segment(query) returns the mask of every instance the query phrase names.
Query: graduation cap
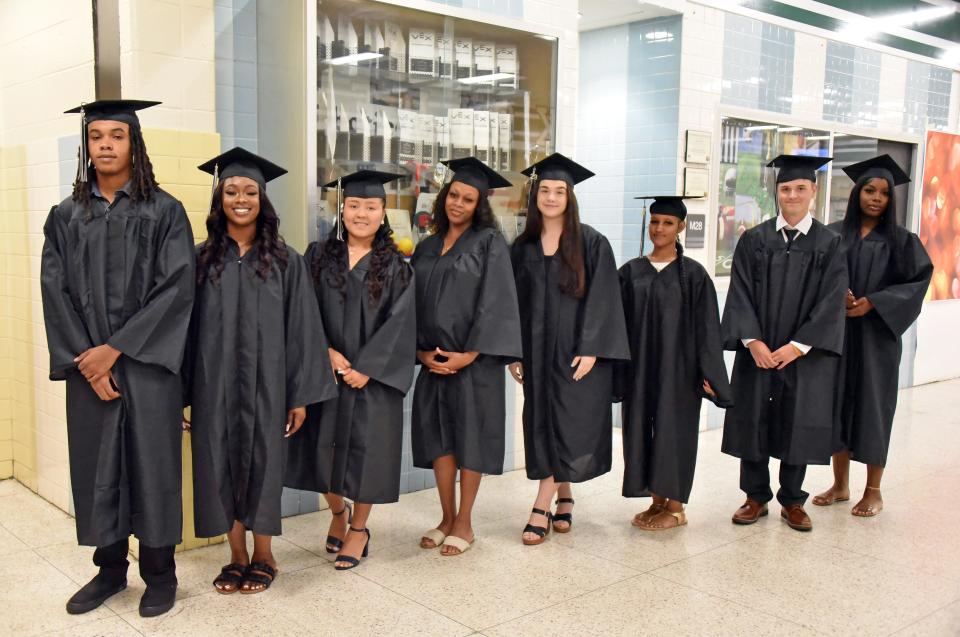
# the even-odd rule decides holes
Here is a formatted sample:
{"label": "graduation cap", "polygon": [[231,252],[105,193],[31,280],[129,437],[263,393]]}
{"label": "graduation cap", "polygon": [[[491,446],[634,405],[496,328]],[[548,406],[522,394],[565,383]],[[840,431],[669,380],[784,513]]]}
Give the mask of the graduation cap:
{"label": "graduation cap", "polygon": [[862,179],[877,178],[883,178],[894,186],[910,183],[911,179],[887,153],[873,158],[847,166],[842,169],[854,182],[858,182]]}
{"label": "graduation cap", "polygon": [[360,170],[342,177],[323,185],[324,188],[337,188],[337,209],[336,224],[338,240],[343,240],[341,216],[343,199],[347,197],[370,198],[386,198],[385,184],[400,178],[401,174],[370,170]]}
{"label": "graduation cap", "polygon": [[454,171],[454,175],[450,182],[458,181],[474,188],[483,193],[496,188],[511,187],[512,183],[475,157],[466,157],[459,159],[447,160],[439,162]]}
{"label": "graduation cap", "polygon": [[649,207],[649,214],[662,214],[674,216],[683,221],[688,213],[683,201],[687,199],[698,199],[702,196],[653,195],[635,197],[635,199],[653,200],[653,202]]}
{"label": "graduation cap", "polygon": [[266,183],[288,172],[287,170],[245,149],[239,147],[235,147],[198,166],[199,170],[213,175],[213,189],[215,190],[219,182],[230,177],[239,176],[250,178],[260,186],[261,191],[266,191]]}
{"label": "graduation cap", "polygon": [[86,182],[88,158],[87,145],[87,125],[91,122],[105,120],[118,121],[126,123],[134,130],[141,126],[136,112],[162,103],[157,101],[129,100],[119,100],[99,100],[87,103],[83,103],[79,106],[64,111],[65,114],[79,113],[81,117],[80,156],[77,178],[80,182]]}
{"label": "graduation cap", "polygon": [[559,153],[553,154],[521,171],[533,181],[540,179],[561,180],[572,186],[594,176],[594,173],[579,164]]}
{"label": "graduation cap", "polygon": [[832,161],[833,157],[826,157],[803,155],[788,155],[782,154],[770,161],[766,166],[770,167],[779,168],[776,178],[776,184],[802,179],[816,182],[816,171],[823,166]]}

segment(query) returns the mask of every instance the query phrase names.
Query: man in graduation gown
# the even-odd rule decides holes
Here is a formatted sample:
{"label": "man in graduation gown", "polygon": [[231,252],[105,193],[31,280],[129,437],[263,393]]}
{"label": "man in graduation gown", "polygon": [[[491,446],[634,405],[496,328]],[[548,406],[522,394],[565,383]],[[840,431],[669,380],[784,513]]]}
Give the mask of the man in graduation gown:
{"label": "man in graduation gown", "polygon": [[101,571],[67,602],[67,612],[74,614],[91,611],[126,586],[128,535],[133,534],[140,540],[140,572],[148,587],[140,602],[141,616],[159,615],[173,607],[176,588],[174,546],[181,541],[181,383],[179,374],[194,294],[193,236],[183,206],[156,184],[135,111],[157,103],[118,100],[94,102],[68,112],[81,112],[82,124],[80,163],[72,195],[51,210],[45,225],[41,269],[41,289],[50,361],[50,380],[65,380],[71,481],[79,544],[97,547],[92,559]]}
{"label": "man in graduation gown", "polygon": [[833,398],[844,334],[844,300],[847,288],[847,269],[839,235],[814,219],[809,209],[816,196],[816,170],[832,158],[780,155],[768,165],[779,168],[776,180],[779,215],[745,232],[736,246],[730,286],[722,320],[724,348],[737,351],[732,379],[735,406],[726,412],[722,452],[741,458],[740,486],[748,498],[732,517],[735,524],[752,524],[767,513],[767,502],[772,499],[767,462],[771,456],[780,459],[778,502],[782,505],[781,516],[791,528],[808,532],[813,526],[803,507],[808,494],[801,489],[807,464],[828,464],[832,450]]}

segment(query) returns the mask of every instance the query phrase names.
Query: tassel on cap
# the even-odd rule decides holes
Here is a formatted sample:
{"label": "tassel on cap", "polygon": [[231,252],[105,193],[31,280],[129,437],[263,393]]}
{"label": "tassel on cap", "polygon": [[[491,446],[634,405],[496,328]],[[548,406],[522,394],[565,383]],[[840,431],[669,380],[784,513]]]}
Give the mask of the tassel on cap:
{"label": "tassel on cap", "polygon": [[79,162],[77,176],[78,183],[86,183],[88,180],[88,161],[89,163],[87,144],[87,121],[85,109],[85,103],[81,103],[80,109],[81,121],[81,131],[79,149]]}
{"label": "tassel on cap", "polygon": [[343,212],[342,191],[342,187],[341,178],[338,178],[336,189],[337,194],[336,201],[336,236],[339,241],[343,241],[343,225],[342,216]]}

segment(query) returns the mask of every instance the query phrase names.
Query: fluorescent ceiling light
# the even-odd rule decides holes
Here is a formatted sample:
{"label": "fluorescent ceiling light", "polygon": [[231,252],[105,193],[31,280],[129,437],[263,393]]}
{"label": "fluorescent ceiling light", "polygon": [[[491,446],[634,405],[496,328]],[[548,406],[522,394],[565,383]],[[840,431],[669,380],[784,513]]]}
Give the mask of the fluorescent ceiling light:
{"label": "fluorescent ceiling light", "polygon": [[953,47],[946,50],[943,53],[940,57],[940,59],[950,64],[956,64],[960,63],[960,46],[956,47]]}
{"label": "fluorescent ceiling light", "polygon": [[514,74],[510,73],[501,72],[497,73],[476,76],[459,79],[458,81],[465,84],[470,84],[489,83],[497,81],[514,79]]}
{"label": "fluorescent ceiling light", "polygon": [[783,127],[777,128],[778,133],[779,132],[793,132],[803,130],[803,128],[798,126],[794,126],[790,127]]}
{"label": "fluorescent ceiling light", "polygon": [[841,30],[842,34],[853,37],[866,38],[885,32],[891,28],[909,27],[934,21],[955,13],[954,8],[947,6],[939,6],[892,14],[876,18],[865,18],[854,23],[849,23]]}
{"label": "fluorescent ceiling light", "polygon": [[664,31],[650,31],[652,32],[647,32],[644,36],[645,39],[651,41],[670,41],[674,39],[674,35],[670,32]]}
{"label": "fluorescent ceiling light", "polygon": [[358,62],[375,59],[383,57],[381,53],[365,52],[363,53],[352,54],[331,59],[326,62],[331,65],[337,65],[354,64]]}
{"label": "fluorescent ceiling light", "polygon": [[744,130],[747,131],[770,130],[777,129],[777,125],[755,125],[753,126],[745,127]]}

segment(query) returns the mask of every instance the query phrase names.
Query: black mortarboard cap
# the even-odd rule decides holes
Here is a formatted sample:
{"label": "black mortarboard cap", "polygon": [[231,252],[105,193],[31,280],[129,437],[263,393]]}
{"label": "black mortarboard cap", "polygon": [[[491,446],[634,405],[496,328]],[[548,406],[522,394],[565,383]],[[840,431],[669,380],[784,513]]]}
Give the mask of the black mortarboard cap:
{"label": "black mortarboard cap", "polygon": [[884,178],[896,186],[911,182],[910,178],[887,153],[879,156],[844,167],[843,171],[855,182],[859,182],[861,178]]}
{"label": "black mortarboard cap", "polygon": [[833,157],[826,157],[803,155],[785,155],[780,155],[769,162],[767,166],[779,169],[776,178],[776,184],[802,179],[816,182],[816,171],[823,166],[832,161]]}
{"label": "black mortarboard cap", "polygon": [[341,187],[343,197],[376,198],[386,198],[386,193],[383,185],[401,177],[401,174],[384,172],[372,170],[360,170],[325,184],[324,187],[328,188]]}
{"label": "black mortarboard cap", "polygon": [[484,194],[491,189],[506,187],[511,187],[512,183],[475,157],[466,157],[464,158],[443,161],[441,162],[455,172],[451,181],[458,181],[473,187]]}
{"label": "black mortarboard cap", "polygon": [[687,214],[687,209],[683,202],[686,199],[692,199],[703,198],[698,196],[658,195],[645,196],[635,197],[635,199],[641,199],[654,200],[648,210],[650,214],[663,214],[675,216],[681,220],[684,220]]}
{"label": "black mortarboard cap", "polygon": [[561,180],[572,186],[593,176],[594,173],[558,152],[553,154],[523,170],[522,173],[532,179],[542,179]]}
{"label": "black mortarboard cap", "polygon": [[87,123],[94,121],[107,120],[120,121],[128,124],[132,129],[139,129],[140,123],[136,112],[162,103],[157,101],[125,100],[100,100],[83,104],[63,112],[67,114],[79,113],[81,115],[80,158],[77,175],[77,179],[81,182],[86,182],[88,169],[87,136]]}
{"label": "black mortarboard cap", "polygon": [[266,183],[288,172],[287,170],[243,148],[235,147],[198,166],[198,169],[214,176],[214,190],[218,183],[230,177],[239,176],[247,177],[257,182],[262,191],[266,189]]}

